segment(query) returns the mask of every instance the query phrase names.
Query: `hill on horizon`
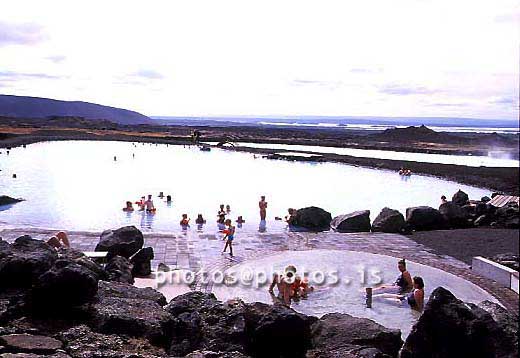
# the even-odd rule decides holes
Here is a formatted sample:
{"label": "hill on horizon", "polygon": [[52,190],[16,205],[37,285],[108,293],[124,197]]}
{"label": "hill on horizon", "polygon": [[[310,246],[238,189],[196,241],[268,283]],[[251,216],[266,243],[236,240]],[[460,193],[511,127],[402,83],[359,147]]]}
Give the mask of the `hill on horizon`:
{"label": "hill on horizon", "polygon": [[46,98],[24,96],[6,95],[0,95],[0,116],[24,118],[48,118],[57,116],[60,117],[82,117],[86,119],[106,120],[121,124],[144,124],[153,122],[149,117],[134,111],[92,103],[79,101],[65,101]]}

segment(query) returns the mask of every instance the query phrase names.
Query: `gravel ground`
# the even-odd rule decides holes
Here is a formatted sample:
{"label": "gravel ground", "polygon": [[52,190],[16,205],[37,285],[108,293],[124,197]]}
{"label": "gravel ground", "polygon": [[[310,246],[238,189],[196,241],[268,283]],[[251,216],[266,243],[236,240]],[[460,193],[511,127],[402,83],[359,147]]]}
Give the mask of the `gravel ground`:
{"label": "gravel ground", "polygon": [[448,255],[470,264],[473,256],[492,256],[504,253],[512,253],[519,254],[519,235],[520,231],[516,229],[473,228],[469,229],[447,230],[416,232],[409,236],[409,238],[419,243],[432,248],[437,254]]}

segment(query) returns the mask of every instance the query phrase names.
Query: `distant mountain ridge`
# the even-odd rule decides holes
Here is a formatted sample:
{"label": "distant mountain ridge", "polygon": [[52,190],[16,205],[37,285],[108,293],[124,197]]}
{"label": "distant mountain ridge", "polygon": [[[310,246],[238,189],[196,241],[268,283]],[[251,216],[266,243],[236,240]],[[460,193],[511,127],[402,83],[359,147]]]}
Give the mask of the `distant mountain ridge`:
{"label": "distant mountain ridge", "polygon": [[68,117],[81,117],[88,119],[106,120],[121,124],[144,124],[153,122],[150,118],[137,112],[129,110],[86,102],[78,101],[66,101],[35,97],[8,95],[0,95],[0,116],[10,117],[29,118]]}

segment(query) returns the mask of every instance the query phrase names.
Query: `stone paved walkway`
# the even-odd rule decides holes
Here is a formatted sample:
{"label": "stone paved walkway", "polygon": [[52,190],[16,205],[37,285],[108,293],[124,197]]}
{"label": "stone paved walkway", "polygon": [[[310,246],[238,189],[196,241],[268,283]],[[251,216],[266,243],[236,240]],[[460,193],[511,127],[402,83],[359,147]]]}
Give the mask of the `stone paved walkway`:
{"label": "stone paved walkway", "polygon": [[[438,255],[428,248],[404,236],[395,234],[373,233],[342,234],[333,232],[315,233],[295,233],[291,232],[271,233],[248,233],[238,232],[234,245],[235,256],[232,260],[228,255],[221,255],[223,244],[220,234],[197,232],[194,228],[186,231],[169,234],[153,233],[144,233],[146,246],[154,247],[155,258],[151,265],[155,268],[161,261],[174,269],[184,269],[196,271],[202,268],[206,271],[223,270],[240,263],[284,251],[294,251],[318,249],[327,249],[359,251],[402,258],[444,270],[475,283],[496,297],[505,307],[518,313],[518,295],[488,279],[475,275],[466,264],[452,257]],[[99,239],[100,232],[68,232],[72,247],[83,251],[93,251]],[[55,230],[31,229],[5,229],[0,228],[0,237],[9,241],[27,233],[35,238],[46,239],[54,234]],[[210,291],[211,287],[197,283],[196,289]]]}

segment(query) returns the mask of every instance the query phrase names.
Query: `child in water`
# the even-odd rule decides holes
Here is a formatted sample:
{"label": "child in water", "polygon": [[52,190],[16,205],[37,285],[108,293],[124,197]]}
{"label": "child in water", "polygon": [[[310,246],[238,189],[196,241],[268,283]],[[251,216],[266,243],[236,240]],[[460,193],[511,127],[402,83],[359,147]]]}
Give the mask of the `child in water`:
{"label": "child in water", "polygon": [[128,201],[126,203],[126,207],[122,209],[122,210],[126,212],[130,212],[134,211],[134,210],[132,202]]}
{"label": "child in water", "polygon": [[233,253],[232,244],[234,237],[235,232],[235,228],[232,224],[232,220],[228,219],[224,222],[227,227],[227,229],[223,230],[223,233],[225,233],[223,240],[226,240],[225,246],[222,252],[225,253],[226,251],[228,246],[229,246],[230,252],[230,256],[233,257]]}

